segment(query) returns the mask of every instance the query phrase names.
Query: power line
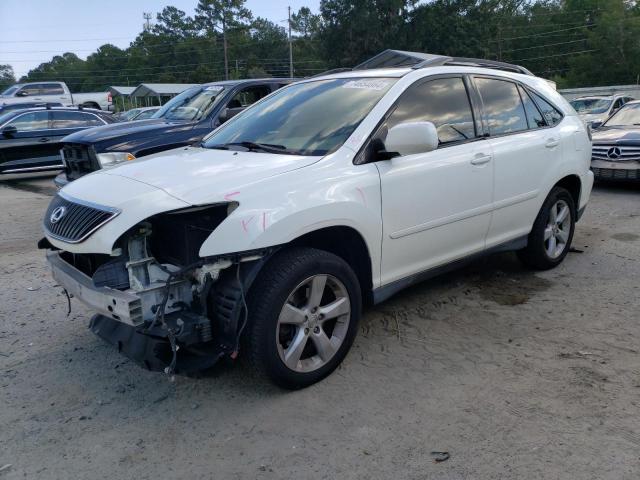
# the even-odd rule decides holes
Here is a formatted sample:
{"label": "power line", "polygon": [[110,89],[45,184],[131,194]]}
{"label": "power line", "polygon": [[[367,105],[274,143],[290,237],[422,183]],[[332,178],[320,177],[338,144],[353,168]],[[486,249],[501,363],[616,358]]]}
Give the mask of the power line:
{"label": "power line", "polygon": [[518,51],[534,49],[539,48],[543,48],[562,45],[569,44],[577,43],[586,41],[589,39],[583,38],[581,39],[568,41],[548,44],[520,48],[507,50],[503,50],[503,53],[513,52]]}
{"label": "power line", "polygon": [[509,61],[512,63],[521,62],[532,60],[536,60],[550,58],[566,56],[575,55],[586,53],[595,52],[599,49],[589,49],[585,50],[558,54],[536,57],[527,58]]}

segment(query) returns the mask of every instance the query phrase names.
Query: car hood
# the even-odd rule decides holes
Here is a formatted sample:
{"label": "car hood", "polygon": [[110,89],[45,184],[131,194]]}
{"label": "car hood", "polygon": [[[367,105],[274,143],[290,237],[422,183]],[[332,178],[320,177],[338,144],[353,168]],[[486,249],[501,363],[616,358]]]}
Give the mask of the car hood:
{"label": "car hood", "polygon": [[124,177],[161,189],[173,197],[193,205],[200,205],[233,200],[240,197],[243,190],[250,188],[256,188],[257,184],[271,177],[310,165],[318,161],[321,157],[276,154],[209,149],[194,147],[185,147],[142,158],[112,169],[102,170],[99,174]]}
{"label": "car hood", "polygon": [[612,144],[618,143],[623,144],[640,144],[640,127],[608,127],[604,126],[592,132],[593,142],[595,144],[601,143]]}
{"label": "car hood", "polygon": [[74,133],[64,138],[64,142],[91,144],[108,140],[119,139],[131,135],[136,135],[137,137],[154,136],[176,129],[189,129],[196,125],[192,122],[168,121],[164,119],[149,119],[132,122],[126,122],[118,123],[87,129],[80,132]]}

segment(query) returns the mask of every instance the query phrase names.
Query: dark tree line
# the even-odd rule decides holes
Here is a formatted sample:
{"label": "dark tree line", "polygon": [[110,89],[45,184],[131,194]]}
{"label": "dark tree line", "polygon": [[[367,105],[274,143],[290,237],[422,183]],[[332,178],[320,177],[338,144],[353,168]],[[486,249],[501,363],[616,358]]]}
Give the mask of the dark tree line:
{"label": "dark tree line", "polygon": [[[640,70],[640,8],[634,0],[440,0],[418,4],[417,0],[321,0],[319,14],[314,14],[306,7],[292,15],[294,75],[309,76],[332,68],[352,66],[387,48],[502,60],[522,64],[537,74],[554,80],[562,87],[637,83]],[[245,6],[245,0],[199,0],[193,17],[174,7],[167,7],[158,14],[154,25],[140,33],[128,48],[121,49],[109,44],[103,45],[84,61],[71,52],[60,55],[30,71],[21,81],[54,80],[66,81],[73,91],[101,90],[110,85],[136,85],[143,82],[165,82],[198,83],[228,78],[289,75],[289,50],[286,24],[279,24],[253,15]]]}

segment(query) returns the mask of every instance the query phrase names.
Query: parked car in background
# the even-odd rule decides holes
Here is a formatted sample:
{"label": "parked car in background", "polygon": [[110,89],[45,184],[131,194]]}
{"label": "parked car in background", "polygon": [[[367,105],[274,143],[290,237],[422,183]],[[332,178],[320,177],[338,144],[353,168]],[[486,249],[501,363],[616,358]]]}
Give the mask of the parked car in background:
{"label": "parked car in background", "polygon": [[626,104],[592,133],[593,138],[591,168],[597,180],[640,180],[640,101],[633,101]]}
{"label": "parked car in background", "polygon": [[79,106],[107,111],[111,111],[113,108],[111,92],[96,92],[71,94],[71,93],[65,82],[58,82],[48,81],[46,82],[35,82],[16,84],[8,88],[0,94],[0,106],[5,105],[11,105],[23,103],[61,103],[65,106]]}
{"label": "parked car in background", "polygon": [[0,174],[8,174],[60,169],[64,167],[60,153],[61,139],[70,133],[92,127],[105,125],[114,122],[112,115],[98,110],[81,109],[69,107],[50,107],[15,110],[0,115]]}
{"label": "parked car in background", "polygon": [[569,102],[586,124],[595,129],[603,122],[617,111],[625,104],[634,98],[622,95],[613,95],[611,96],[590,96],[577,98]]}
{"label": "parked car in background", "polygon": [[[99,314],[91,320],[91,330],[145,367],[168,372],[207,368],[223,356],[247,355],[257,370],[285,388],[300,388],[321,380],[341,363],[357,334],[362,302],[381,302],[403,288],[455,266],[463,260],[498,251],[517,250],[522,261],[535,270],[559,266],[570,249],[575,226],[589,200],[594,175],[589,171],[590,143],[588,129],[565,100],[545,81],[509,64],[430,55],[416,67],[358,70],[307,79],[282,88],[212,132],[199,146],[176,149],[90,175],[64,187],[52,201],[44,218],[44,247],[56,282]],[[179,104],[176,114],[190,115],[197,107],[190,101]]]}
{"label": "parked car in background", "polygon": [[283,86],[292,82],[292,79],[267,78],[269,79],[236,80],[211,83],[190,88],[174,98],[157,111],[149,120],[121,123],[74,134],[64,139],[63,153],[66,163],[65,171],[56,177],[55,183],[59,187],[97,169],[112,167],[119,163],[163,151],[196,143],[222,123],[236,115],[250,105]]}
{"label": "parked car in background", "polygon": [[24,103],[5,105],[0,105],[0,115],[1,115],[10,111],[17,110],[40,107],[58,107],[63,106],[62,103],[56,102],[28,102]]}
{"label": "parked car in background", "polygon": [[153,107],[143,107],[133,108],[129,110],[121,112],[113,116],[119,121],[127,121],[142,120],[150,118],[162,107]]}

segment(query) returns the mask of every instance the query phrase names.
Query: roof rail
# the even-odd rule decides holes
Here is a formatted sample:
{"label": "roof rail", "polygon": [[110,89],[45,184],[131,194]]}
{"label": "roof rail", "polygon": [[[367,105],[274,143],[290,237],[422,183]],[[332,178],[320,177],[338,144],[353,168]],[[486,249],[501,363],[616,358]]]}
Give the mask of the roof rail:
{"label": "roof rail", "polygon": [[416,64],[411,68],[416,69],[431,66],[466,66],[495,69],[532,76],[535,75],[530,71],[522,66],[499,61],[473,58],[459,57],[441,57],[430,61],[426,60]]}

